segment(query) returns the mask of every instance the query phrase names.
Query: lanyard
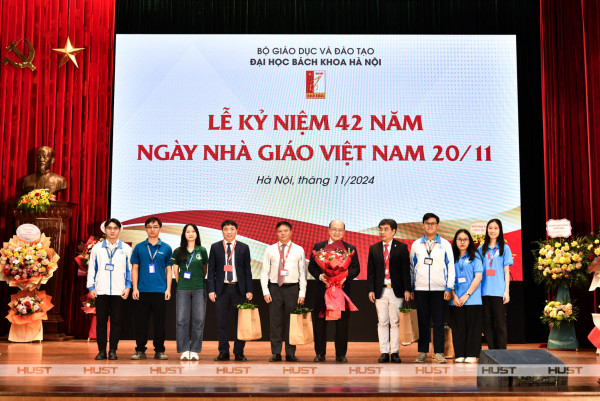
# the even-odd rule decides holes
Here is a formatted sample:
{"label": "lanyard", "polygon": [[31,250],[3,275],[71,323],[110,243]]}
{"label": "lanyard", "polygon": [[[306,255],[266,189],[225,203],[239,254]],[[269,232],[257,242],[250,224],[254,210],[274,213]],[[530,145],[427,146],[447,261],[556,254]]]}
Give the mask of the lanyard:
{"label": "lanyard", "polygon": [[227,255],[227,244],[224,239],[223,242],[223,243],[226,261],[226,265],[231,265],[231,262],[237,242],[234,242],[233,246],[231,250],[231,253],[229,257]]}
{"label": "lanyard", "polygon": [[490,252],[488,249],[487,253],[487,257],[489,261],[490,269],[492,266],[493,259],[495,255],[499,248],[496,248],[494,251],[494,252],[490,258]]}
{"label": "lanyard", "polygon": [[290,241],[287,253],[287,254],[284,258],[283,252],[282,254],[280,246],[278,246],[278,250],[280,255],[280,259],[283,264],[284,267],[287,259],[289,256],[290,251],[292,246],[292,244]]}
{"label": "lanyard", "polygon": [[119,247],[114,247],[116,248],[111,251],[109,251],[108,245],[105,249],[106,249],[107,254],[109,258],[109,263],[112,264],[112,260],[118,248]]}
{"label": "lanyard", "polygon": [[189,267],[191,264],[193,260],[195,253],[195,249],[194,251],[191,255],[189,259],[189,263],[187,260],[185,264],[186,266],[186,270],[189,271]]}
{"label": "lanyard", "polygon": [[147,244],[147,247],[150,258],[152,263],[153,263],[156,256],[156,253],[157,255],[159,249],[156,249],[156,250],[153,255],[150,250],[150,245]]}
{"label": "lanyard", "polygon": [[430,248],[428,244],[426,243],[428,242],[424,242],[425,247],[428,254],[428,257],[431,257],[431,253],[435,247],[435,245],[438,243],[434,241],[431,246]]}

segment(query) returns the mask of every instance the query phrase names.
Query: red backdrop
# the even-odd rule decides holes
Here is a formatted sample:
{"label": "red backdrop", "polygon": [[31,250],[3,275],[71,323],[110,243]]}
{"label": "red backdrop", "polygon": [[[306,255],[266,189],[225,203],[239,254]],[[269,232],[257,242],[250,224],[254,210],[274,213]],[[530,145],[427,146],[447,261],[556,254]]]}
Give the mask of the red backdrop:
{"label": "red backdrop", "polygon": [[[98,229],[97,222],[106,219],[113,77],[114,31],[114,0],[70,0],[70,16],[68,0],[29,1],[17,0],[1,0],[0,5],[0,59],[7,57],[19,61],[14,53],[9,53],[5,48],[11,41],[27,39],[34,45],[36,71],[16,68],[10,65],[0,65],[0,167],[0,240],[6,240],[14,234],[14,225],[5,201],[19,196],[20,178],[35,170],[35,148],[47,144],[55,149],[56,159],[53,171],[66,177],[70,187],[59,199],[72,201],[79,205],[69,227],[68,240],[70,255],[65,257],[62,312],[68,333],[85,337],[89,326],[79,307],[79,297],[83,294],[84,280],[77,277],[73,257],[77,240],[82,240]],[[58,69],[59,55],[50,49],[64,46],[68,34],[74,47],[86,48],[77,57],[79,70],[71,62]],[[0,285],[0,312],[5,312],[9,299],[7,286]],[[0,333],[7,330],[7,321],[0,317]],[[22,40],[18,47],[27,56]]]}
{"label": "red backdrop", "polygon": [[[26,1],[20,0],[1,0],[0,5],[0,59],[16,56],[3,48],[14,40],[29,39],[35,47],[36,72],[0,65],[0,142],[3,146],[0,156],[0,240],[7,240],[15,231],[5,200],[17,197],[18,179],[35,170],[34,151],[39,145],[53,146],[57,155],[54,171],[66,177],[70,188],[61,198],[80,204],[70,225],[69,248],[71,254],[66,256],[62,310],[68,333],[84,337],[87,332],[87,323],[79,309],[79,297],[84,291],[83,278],[77,278],[75,265],[72,261],[77,241],[85,240],[90,233],[98,233],[97,224],[106,218],[113,77],[114,31],[114,0],[71,0],[69,13],[69,0]],[[599,48],[600,32],[600,12],[596,1],[540,0],[542,76],[545,172],[546,193],[545,202],[548,218],[570,218],[577,232],[584,233],[600,227],[599,164],[595,161],[600,149],[600,68]],[[81,68],[77,69],[70,63],[58,70],[59,55],[50,50],[64,45],[68,33],[75,47],[86,47],[85,51],[76,57]],[[6,286],[0,285],[0,312],[5,310],[9,298]],[[0,318],[0,332],[6,332],[6,320]]]}

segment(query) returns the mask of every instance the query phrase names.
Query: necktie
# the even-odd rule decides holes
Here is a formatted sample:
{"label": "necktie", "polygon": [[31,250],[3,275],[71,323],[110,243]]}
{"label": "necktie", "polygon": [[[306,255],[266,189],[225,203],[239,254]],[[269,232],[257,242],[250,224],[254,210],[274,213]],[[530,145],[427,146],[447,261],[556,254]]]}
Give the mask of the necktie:
{"label": "necktie", "polygon": [[[231,243],[227,243],[227,259],[226,264],[233,266],[233,264],[234,263],[230,262],[231,254]],[[233,273],[232,271],[228,271],[227,273],[226,271],[226,279],[230,284],[233,280]]]}
{"label": "necktie", "polygon": [[281,274],[281,271],[284,270],[284,263],[283,256],[286,254],[284,253],[285,247],[287,245],[283,244],[281,246],[281,254],[278,271],[278,285],[281,286],[284,282],[284,278]]}
{"label": "necktie", "polygon": [[389,253],[388,248],[389,244],[384,244],[384,251],[385,271],[385,279],[390,279],[389,264]]}

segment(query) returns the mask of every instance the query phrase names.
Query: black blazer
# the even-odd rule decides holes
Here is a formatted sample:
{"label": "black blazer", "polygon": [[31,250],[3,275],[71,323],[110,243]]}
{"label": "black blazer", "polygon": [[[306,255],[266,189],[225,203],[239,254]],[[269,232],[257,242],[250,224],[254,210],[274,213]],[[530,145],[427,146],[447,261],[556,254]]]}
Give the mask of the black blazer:
{"label": "black blazer", "polygon": [[[350,293],[351,281],[360,274],[360,264],[356,247],[343,241],[345,249],[355,250],[355,253],[352,257],[350,266],[348,270],[348,275],[343,288],[344,291],[349,297]],[[319,280],[319,276],[323,273],[321,269],[315,261],[314,256],[311,251],[310,263],[309,261],[308,269],[310,273],[317,281],[317,297],[323,297],[326,289],[325,284]],[[323,241],[315,244],[313,248],[314,251],[318,251],[324,248],[328,245],[328,241]]]}
{"label": "black blazer", "polygon": [[[409,252],[406,244],[394,239],[390,247],[389,265],[392,288],[396,297],[400,298],[404,298],[404,291],[410,291],[411,285],[410,269]],[[384,247],[382,241],[370,246],[369,250],[367,272],[368,292],[374,292],[377,299],[381,297],[383,291],[385,275],[385,264],[383,254]]]}
{"label": "black blazer", "polygon": [[[211,245],[208,264],[207,277],[207,293],[215,292],[217,296],[220,295],[224,287],[225,273],[223,268],[225,264],[225,251],[223,245],[223,241],[219,241]],[[237,240],[234,252],[235,263],[235,269],[237,277],[238,287],[240,294],[244,296],[248,292],[252,293],[253,291],[250,251],[248,245]]]}

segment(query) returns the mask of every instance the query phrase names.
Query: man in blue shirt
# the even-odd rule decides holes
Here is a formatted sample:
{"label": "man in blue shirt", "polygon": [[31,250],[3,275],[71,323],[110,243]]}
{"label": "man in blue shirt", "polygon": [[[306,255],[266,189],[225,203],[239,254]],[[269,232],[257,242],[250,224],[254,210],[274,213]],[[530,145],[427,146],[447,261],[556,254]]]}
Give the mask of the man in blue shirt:
{"label": "man in blue shirt", "polygon": [[166,301],[170,300],[172,275],[169,263],[172,255],[172,250],[170,246],[159,239],[159,234],[163,223],[156,217],[151,217],[146,220],[145,225],[148,238],[134,248],[131,259],[132,267],[133,298],[135,302],[135,326],[136,352],[130,359],[135,360],[146,359],[145,351],[148,338],[148,326],[151,314],[154,322],[154,338],[153,343],[155,351],[155,359],[164,360],[168,359],[165,353],[165,329]]}

